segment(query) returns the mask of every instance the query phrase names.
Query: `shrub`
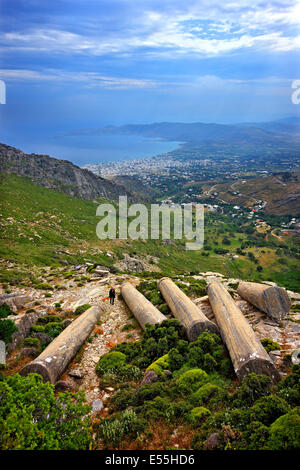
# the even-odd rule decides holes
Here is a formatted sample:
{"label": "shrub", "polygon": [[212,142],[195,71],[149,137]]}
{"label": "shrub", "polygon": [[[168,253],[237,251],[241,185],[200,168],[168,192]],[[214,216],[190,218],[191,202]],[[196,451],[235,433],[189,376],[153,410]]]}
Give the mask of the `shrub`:
{"label": "shrub", "polygon": [[242,380],[242,384],[232,397],[233,405],[237,407],[244,407],[253,404],[255,400],[266,395],[270,394],[270,391],[272,384],[270,377],[263,375],[251,373]]}
{"label": "shrub", "polygon": [[194,393],[193,394],[191,398],[192,402],[199,406],[203,404],[204,403],[208,403],[210,399],[214,396],[219,392],[223,390],[222,389],[216,385],[210,383],[206,383],[206,384],[202,386]]}
{"label": "shrub", "polygon": [[48,323],[45,327],[45,333],[49,335],[50,337],[54,338],[60,334],[66,326],[60,322],[50,322],[52,323]]}
{"label": "shrub", "polygon": [[276,350],[280,350],[281,348],[281,346],[276,342],[269,338],[264,338],[260,340],[260,341],[268,353],[271,351]]}
{"label": "shrub", "polygon": [[0,319],[8,318],[6,317],[10,315],[11,315],[15,314],[14,313],[10,306],[5,303],[3,303],[0,307]]}
{"label": "shrub", "polygon": [[299,450],[300,446],[300,411],[299,406],[292,411],[280,417],[271,425],[270,430],[270,437],[268,443],[272,450]]}
{"label": "shrub", "polygon": [[61,393],[56,397],[54,393],[54,386],[49,383],[43,383],[42,377],[37,374],[30,374],[23,378],[17,373],[0,381],[0,446],[2,450],[64,450],[89,449],[92,442],[90,420],[87,415],[91,408],[85,405],[82,393]]}
{"label": "shrub", "polygon": [[242,436],[243,441],[243,449],[252,450],[269,450],[268,442],[270,434],[270,429],[259,421],[252,421],[246,428]]}
{"label": "shrub", "polygon": [[148,370],[152,370],[159,376],[163,375],[165,369],[166,371],[169,367],[168,354],[166,354],[158,359],[150,365],[147,369]]}
{"label": "shrub", "polygon": [[178,378],[177,383],[178,390],[183,394],[189,394],[196,391],[203,384],[208,381],[208,376],[206,372],[200,369],[191,369],[184,373]]}
{"label": "shrub", "polygon": [[38,289],[45,290],[53,290],[53,288],[50,284],[43,282],[45,283],[40,283],[36,285],[37,290]]}
{"label": "shrub", "polygon": [[78,315],[83,313],[91,307],[89,304],[86,304],[79,306],[75,309],[74,313],[76,314],[74,315]]}
{"label": "shrub", "polygon": [[138,433],[143,431],[145,427],[146,423],[141,419],[137,415],[133,410],[126,410],[120,414],[119,417],[108,418],[104,422],[100,424],[98,429],[99,435],[106,445],[110,445],[117,446],[124,436],[129,437],[135,437]]}
{"label": "shrub", "polygon": [[36,338],[32,337],[28,337],[24,339],[23,344],[25,346],[34,347],[38,347],[39,345],[39,340]]}
{"label": "shrub", "polygon": [[185,361],[185,359],[183,355],[179,353],[178,349],[177,348],[173,348],[169,351],[168,355],[169,369],[172,371],[180,369],[183,365]]}
{"label": "shrub", "polygon": [[267,426],[271,425],[277,418],[289,412],[290,407],[286,401],[279,397],[275,395],[268,395],[270,396],[260,398],[251,408],[251,415],[253,420],[258,421],[262,423]]}
{"label": "shrub", "polygon": [[114,351],[104,355],[99,361],[96,367],[96,371],[99,376],[103,375],[104,373],[109,371],[110,370],[117,368],[126,363],[126,355],[120,352]]}
{"label": "shrub", "polygon": [[278,388],[278,394],[283,398],[290,404],[293,406],[300,406],[300,365],[293,365],[291,373],[283,380],[279,383]]}
{"label": "shrub", "polygon": [[12,320],[8,319],[1,319],[0,322],[0,340],[4,341],[6,343],[10,343],[12,340],[12,336],[15,331],[17,331],[17,328],[15,324]]}
{"label": "shrub", "polygon": [[211,372],[216,369],[217,365],[217,363],[215,359],[208,353],[207,352],[204,356],[203,367],[204,370],[208,372]]}
{"label": "shrub", "polygon": [[45,326],[41,325],[34,325],[31,327],[31,331],[34,332],[44,332],[45,330]]}
{"label": "shrub", "polygon": [[191,410],[189,414],[188,419],[192,425],[196,426],[200,425],[203,421],[203,420],[207,418],[211,413],[207,408],[203,407],[196,407]]}
{"label": "shrub", "polygon": [[159,304],[158,308],[161,313],[165,315],[171,314],[169,313],[171,312],[167,304],[165,303],[160,305]]}
{"label": "shrub", "polygon": [[114,393],[110,400],[110,406],[115,410],[124,410],[131,406],[135,404],[136,401],[135,390],[131,388],[123,389],[125,388],[120,388],[119,390]]}
{"label": "shrub", "polygon": [[46,324],[49,323],[57,322],[61,322],[61,318],[59,316],[53,315],[46,315],[38,318],[38,323]]}

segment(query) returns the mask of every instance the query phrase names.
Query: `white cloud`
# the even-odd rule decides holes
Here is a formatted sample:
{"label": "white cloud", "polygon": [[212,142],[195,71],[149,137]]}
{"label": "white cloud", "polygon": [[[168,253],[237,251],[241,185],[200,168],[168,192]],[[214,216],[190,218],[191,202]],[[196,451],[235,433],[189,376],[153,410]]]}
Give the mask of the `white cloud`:
{"label": "white cloud", "polygon": [[[83,18],[78,21],[91,26],[83,32],[77,33],[65,30],[57,24],[41,28],[34,28],[4,33],[0,37],[1,50],[13,50],[62,53],[71,54],[85,54],[97,56],[108,54],[129,55],[142,50],[153,55],[171,56],[191,54],[197,54],[205,56],[216,56],[244,49],[275,51],[291,51],[300,49],[300,33],[295,33],[300,23],[300,1],[287,0],[283,3],[272,1],[265,2],[256,0],[245,0],[224,2],[219,0],[193,0],[186,2],[173,1],[154,5],[146,9],[137,4],[136,17],[123,17],[119,28],[120,19],[117,13],[111,17],[112,29],[101,30],[101,18],[93,21]],[[144,3],[150,5],[151,1]]]}
{"label": "white cloud", "polygon": [[141,79],[118,77],[113,77],[104,75],[94,72],[66,72],[61,70],[47,69],[42,71],[38,71],[25,69],[0,69],[0,79],[7,81],[32,82],[48,81],[49,82],[80,82],[89,87],[99,87],[111,89],[146,88],[152,88],[157,85],[155,81]]}

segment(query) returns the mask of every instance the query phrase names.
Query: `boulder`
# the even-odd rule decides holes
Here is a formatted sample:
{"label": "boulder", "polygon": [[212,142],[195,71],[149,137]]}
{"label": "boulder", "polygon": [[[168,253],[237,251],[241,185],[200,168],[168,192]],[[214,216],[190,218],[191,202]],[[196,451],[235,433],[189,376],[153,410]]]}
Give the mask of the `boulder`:
{"label": "boulder", "polygon": [[152,370],[147,370],[142,380],[140,385],[149,385],[158,380],[158,375]]}

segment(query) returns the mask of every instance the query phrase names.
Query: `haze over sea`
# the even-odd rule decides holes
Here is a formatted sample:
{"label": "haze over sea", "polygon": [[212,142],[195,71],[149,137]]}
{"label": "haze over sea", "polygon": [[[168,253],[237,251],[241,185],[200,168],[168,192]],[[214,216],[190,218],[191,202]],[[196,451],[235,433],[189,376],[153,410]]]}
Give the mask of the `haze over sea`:
{"label": "haze over sea", "polygon": [[53,137],[49,138],[45,137],[37,140],[28,142],[24,141],[12,144],[10,140],[10,145],[15,145],[25,152],[46,154],[52,157],[62,159],[68,160],[79,166],[87,164],[95,164],[110,161],[121,161],[138,158],[144,158],[164,153],[173,150],[179,146],[181,142],[169,142],[158,139],[135,136],[98,136],[90,135],[86,136],[78,135]]}

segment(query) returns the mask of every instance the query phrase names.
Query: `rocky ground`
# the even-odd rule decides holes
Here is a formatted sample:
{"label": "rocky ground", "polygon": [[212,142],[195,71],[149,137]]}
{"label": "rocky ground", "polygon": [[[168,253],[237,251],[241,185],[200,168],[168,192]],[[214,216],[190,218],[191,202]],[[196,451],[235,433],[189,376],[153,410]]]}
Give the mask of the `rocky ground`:
{"label": "rocky ground", "polygon": [[[69,389],[78,390],[84,390],[88,403],[92,405],[95,412],[101,410],[106,411],[105,403],[114,391],[112,387],[107,387],[104,392],[99,387],[99,378],[96,374],[96,365],[100,358],[117,344],[123,341],[137,341],[141,336],[141,330],[134,320],[124,302],[118,298],[121,283],[127,278],[136,285],[139,281],[138,277],[127,275],[119,276],[109,273],[101,274],[100,269],[99,273],[94,274],[94,279],[81,286],[76,285],[72,280],[60,279],[53,279],[49,284],[54,285],[58,283],[64,288],[51,291],[51,297],[41,290],[31,288],[15,289],[13,293],[19,296],[7,298],[17,314],[13,317],[19,320],[31,315],[36,317],[53,313],[62,317],[67,321],[73,321],[72,312],[80,305],[87,304],[100,307],[103,311],[101,318],[90,336],[62,376],[57,384],[57,390]],[[278,324],[237,295],[235,290],[238,279],[227,279],[219,273],[201,273],[196,277],[204,279],[208,282],[213,279],[218,279],[233,293],[235,301],[253,328],[258,338],[269,338],[278,343],[282,348],[269,354],[283,376],[286,372],[289,354],[300,347],[300,312],[292,312]],[[16,343],[13,350],[7,359],[7,374],[17,372],[21,367],[32,359],[32,351],[28,351],[28,358],[21,345]],[[207,295],[193,300],[213,322],[215,319]],[[115,305],[110,305],[108,299],[108,293],[110,285],[114,285],[117,295]],[[300,304],[300,294],[288,292],[293,305]],[[0,287],[0,298],[7,294]],[[129,329],[122,329],[129,324],[134,324]],[[56,308],[56,303],[60,303],[60,310]]]}

